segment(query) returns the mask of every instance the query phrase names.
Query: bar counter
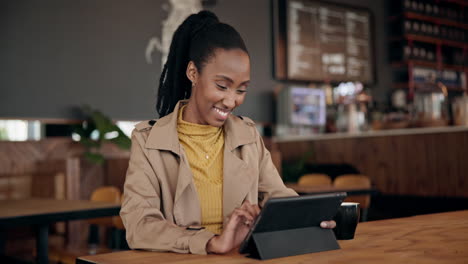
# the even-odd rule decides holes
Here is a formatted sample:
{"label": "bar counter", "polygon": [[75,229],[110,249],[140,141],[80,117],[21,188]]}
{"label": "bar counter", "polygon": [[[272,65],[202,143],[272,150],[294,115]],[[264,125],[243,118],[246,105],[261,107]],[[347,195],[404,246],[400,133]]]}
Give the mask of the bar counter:
{"label": "bar counter", "polygon": [[274,141],[278,143],[299,141],[316,140],[326,140],[333,139],[354,138],[376,137],[389,136],[412,135],[422,134],[443,133],[459,132],[468,131],[468,126],[445,126],[441,127],[433,127],[413,128],[395,129],[377,130],[373,130],[361,132],[352,132],[324,133],[309,135],[290,135],[278,136],[274,138]]}
{"label": "bar counter", "polygon": [[360,173],[369,176],[373,184],[383,195],[403,195],[433,197],[468,197],[468,126],[446,127],[420,128],[374,131],[358,133],[325,134],[312,136],[292,136],[274,139],[284,162],[293,162],[299,160],[307,153],[312,151],[312,155],[307,164],[346,164],[354,166]]}

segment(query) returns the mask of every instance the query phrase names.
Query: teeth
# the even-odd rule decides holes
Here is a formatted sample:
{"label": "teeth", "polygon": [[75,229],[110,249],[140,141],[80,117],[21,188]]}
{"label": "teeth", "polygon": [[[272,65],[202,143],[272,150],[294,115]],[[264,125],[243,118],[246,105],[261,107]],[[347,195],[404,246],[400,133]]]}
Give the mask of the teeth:
{"label": "teeth", "polygon": [[216,108],[215,109],[221,116],[226,117],[227,116],[229,112],[225,112],[220,110],[221,109]]}

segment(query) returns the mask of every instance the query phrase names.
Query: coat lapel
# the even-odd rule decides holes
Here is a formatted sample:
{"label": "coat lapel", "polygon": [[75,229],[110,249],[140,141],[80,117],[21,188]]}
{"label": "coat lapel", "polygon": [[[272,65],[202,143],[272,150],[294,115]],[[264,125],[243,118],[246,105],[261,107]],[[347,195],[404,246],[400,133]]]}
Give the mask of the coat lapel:
{"label": "coat lapel", "polygon": [[179,108],[188,101],[182,99],[175,107],[173,112],[158,120],[152,129],[146,142],[145,147],[151,149],[155,149],[169,151],[176,155],[179,160],[179,168],[167,168],[170,169],[178,170],[177,186],[175,191],[174,202],[174,216],[178,224],[185,225],[200,224],[201,218],[200,206],[195,186],[193,182],[193,178],[188,161],[179,142],[177,128],[177,121]]}
{"label": "coat lapel", "polygon": [[201,211],[201,206],[198,197],[197,191],[195,185],[193,181],[193,175],[190,168],[188,161],[184,153],[180,157],[180,162],[179,169],[177,186],[175,195],[174,206],[174,216],[178,224],[186,226],[191,225],[200,225],[202,220]]}
{"label": "coat lapel", "polygon": [[247,166],[246,162],[238,158],[233,151],[230,151],[226,148],[224,152],[225,157],[223,181],[223,215],[225,219],[233,210],[241,205],[244,199],[250,190],[250,188],[253,179],[252,174],[252,169]]}
{"label": "coat lapel", "polygon": [[246,161],[242,160],[238,155],[241,146],[255,142],[255,136],[252,132],[251,128],[243,121],[237,117],[231,115],[226,121],[224,128],[225,130],[225,135],[223,181],[223,215],[225,219],[235,208],[240,206],[249,192],[253,181],[255,178],[253,174],[253,168],[249,167]]}

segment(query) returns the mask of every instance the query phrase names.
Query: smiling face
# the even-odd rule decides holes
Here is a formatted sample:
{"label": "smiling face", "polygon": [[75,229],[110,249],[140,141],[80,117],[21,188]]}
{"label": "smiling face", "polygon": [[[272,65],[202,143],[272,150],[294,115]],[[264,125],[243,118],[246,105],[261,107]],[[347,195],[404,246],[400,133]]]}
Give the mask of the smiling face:
{"label": "smiling face", "polygon": [[183,115],[183,119],[188,122],[205,125],[209,125],[217,127],[221,127],[227,119],[230,112],[243,103],[247,90],[250,79],[250,59],[247,53],[240,49],[217,49],[209,60],[204,65],[201,70],[198,70],[193,62],[189,62],[186,73],[193,85],[191,96]]}

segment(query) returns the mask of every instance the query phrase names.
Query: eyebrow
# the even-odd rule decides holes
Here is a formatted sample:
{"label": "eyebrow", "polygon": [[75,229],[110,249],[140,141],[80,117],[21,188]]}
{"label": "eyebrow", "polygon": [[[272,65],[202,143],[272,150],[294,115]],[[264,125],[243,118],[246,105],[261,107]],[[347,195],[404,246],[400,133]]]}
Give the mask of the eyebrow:
{"label": "eyebrow", "polygon": [[[234,81],[230,78],[224,75],[217,75],[214,77],[218,77],[226,80],[232,83],[234,83]],[[250,80],[247,80],[243,82],[242,81],[241,85],[245,85],[250,83]]]}

